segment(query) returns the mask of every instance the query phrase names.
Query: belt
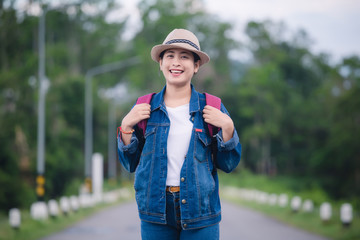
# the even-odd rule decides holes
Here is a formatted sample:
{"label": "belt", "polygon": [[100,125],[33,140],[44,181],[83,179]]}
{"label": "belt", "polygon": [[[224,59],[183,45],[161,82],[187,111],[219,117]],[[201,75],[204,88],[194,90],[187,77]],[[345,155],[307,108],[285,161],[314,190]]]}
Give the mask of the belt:
{"label": "belt", "polygon": [[180,191],[180,187],[178,186],[167,186],[166,189],[167,192],[175,193]]}

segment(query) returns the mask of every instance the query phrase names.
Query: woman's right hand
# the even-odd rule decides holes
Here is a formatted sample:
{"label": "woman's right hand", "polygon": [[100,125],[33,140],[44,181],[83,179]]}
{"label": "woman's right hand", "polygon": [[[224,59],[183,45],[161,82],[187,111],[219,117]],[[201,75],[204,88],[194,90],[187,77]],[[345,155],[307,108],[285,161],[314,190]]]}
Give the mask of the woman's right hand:
{"label": "woman's right hand", "polygon": [[142,120],[150,118],[150,114],[151,108],[150,104],[144,103],[140,104],[136,104],[130,111],[123,119],[121,124],[121,128],[125,131],[131,131],[135,125],[141,121]]}

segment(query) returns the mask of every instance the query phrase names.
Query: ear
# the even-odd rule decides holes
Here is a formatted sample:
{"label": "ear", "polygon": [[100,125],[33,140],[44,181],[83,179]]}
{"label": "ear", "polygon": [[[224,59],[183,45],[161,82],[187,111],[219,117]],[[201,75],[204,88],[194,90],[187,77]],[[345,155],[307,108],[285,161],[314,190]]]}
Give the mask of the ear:
{"label": "ear", "polygon": [[198,71],[200,67],[200,60],[199,60],[195,62],[194,65],[194,73],[195,75]]}
{"label": "ear", "polygon": [[160,57],[159,64],[159,68],[161,72],[162,70],[162,59]]}

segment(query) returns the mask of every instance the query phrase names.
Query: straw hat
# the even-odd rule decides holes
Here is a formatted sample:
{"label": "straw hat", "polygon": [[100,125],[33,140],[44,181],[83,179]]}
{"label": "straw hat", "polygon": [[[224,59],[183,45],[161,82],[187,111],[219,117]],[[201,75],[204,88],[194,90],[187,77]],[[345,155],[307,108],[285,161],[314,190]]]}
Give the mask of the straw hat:
{"label": "straw hat", "polygon": [[197,54],[200,58],[200,66],[208,62],[209,62],[210,58],[206,53],[201,51],[199,42],[196,36],[191,32],[185,29],[175,29],[171,32],[170,32],[162,44],[154,46],[151,51],[151,56],[154,61],[159,62],[160,60],[160,54],[164,51],[170,49],[179,48],[188,50],[193,52]]}

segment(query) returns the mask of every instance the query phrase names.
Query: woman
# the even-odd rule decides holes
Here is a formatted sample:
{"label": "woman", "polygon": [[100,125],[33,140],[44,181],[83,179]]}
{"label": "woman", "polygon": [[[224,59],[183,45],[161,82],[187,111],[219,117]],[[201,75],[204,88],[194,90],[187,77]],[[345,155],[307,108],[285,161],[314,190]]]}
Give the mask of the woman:
{"label": "woman", "polygon": [[[151,58],[158,63],[167,83],[162,91],[153,96],[150,104],[144,103],[135,105],[127,115],[123,118],[118,139],[118,148],[119,158],[124,167],[131,172],[135,171],[135,181],[134,185],[141,224],[141,235],[143,240],[160,239],[203,239],[212,240],[219,239],[219,223],[221,219],[221,210],[218,186],[217,168],[227,172],[232,171],[239,164],[241,152],[241,145],[232,120],[222,103],[220,110],[206,104],[205,95],[196,91],[191,83],[193,75],[198,72],[199,68],[211,59],[206,53],[201,51],[198,39],[192,32],[184,29],[175,29],[168,35],[163,44],[154,46],[151,51]],[[220,128],[216,136],[216,150],[211,149],[212,138],[208,132],[207,123]],[[137,125],[141,120],[147,120],[147,127],[144,135]],[[217,156],[212,161],[212,152]]]}

